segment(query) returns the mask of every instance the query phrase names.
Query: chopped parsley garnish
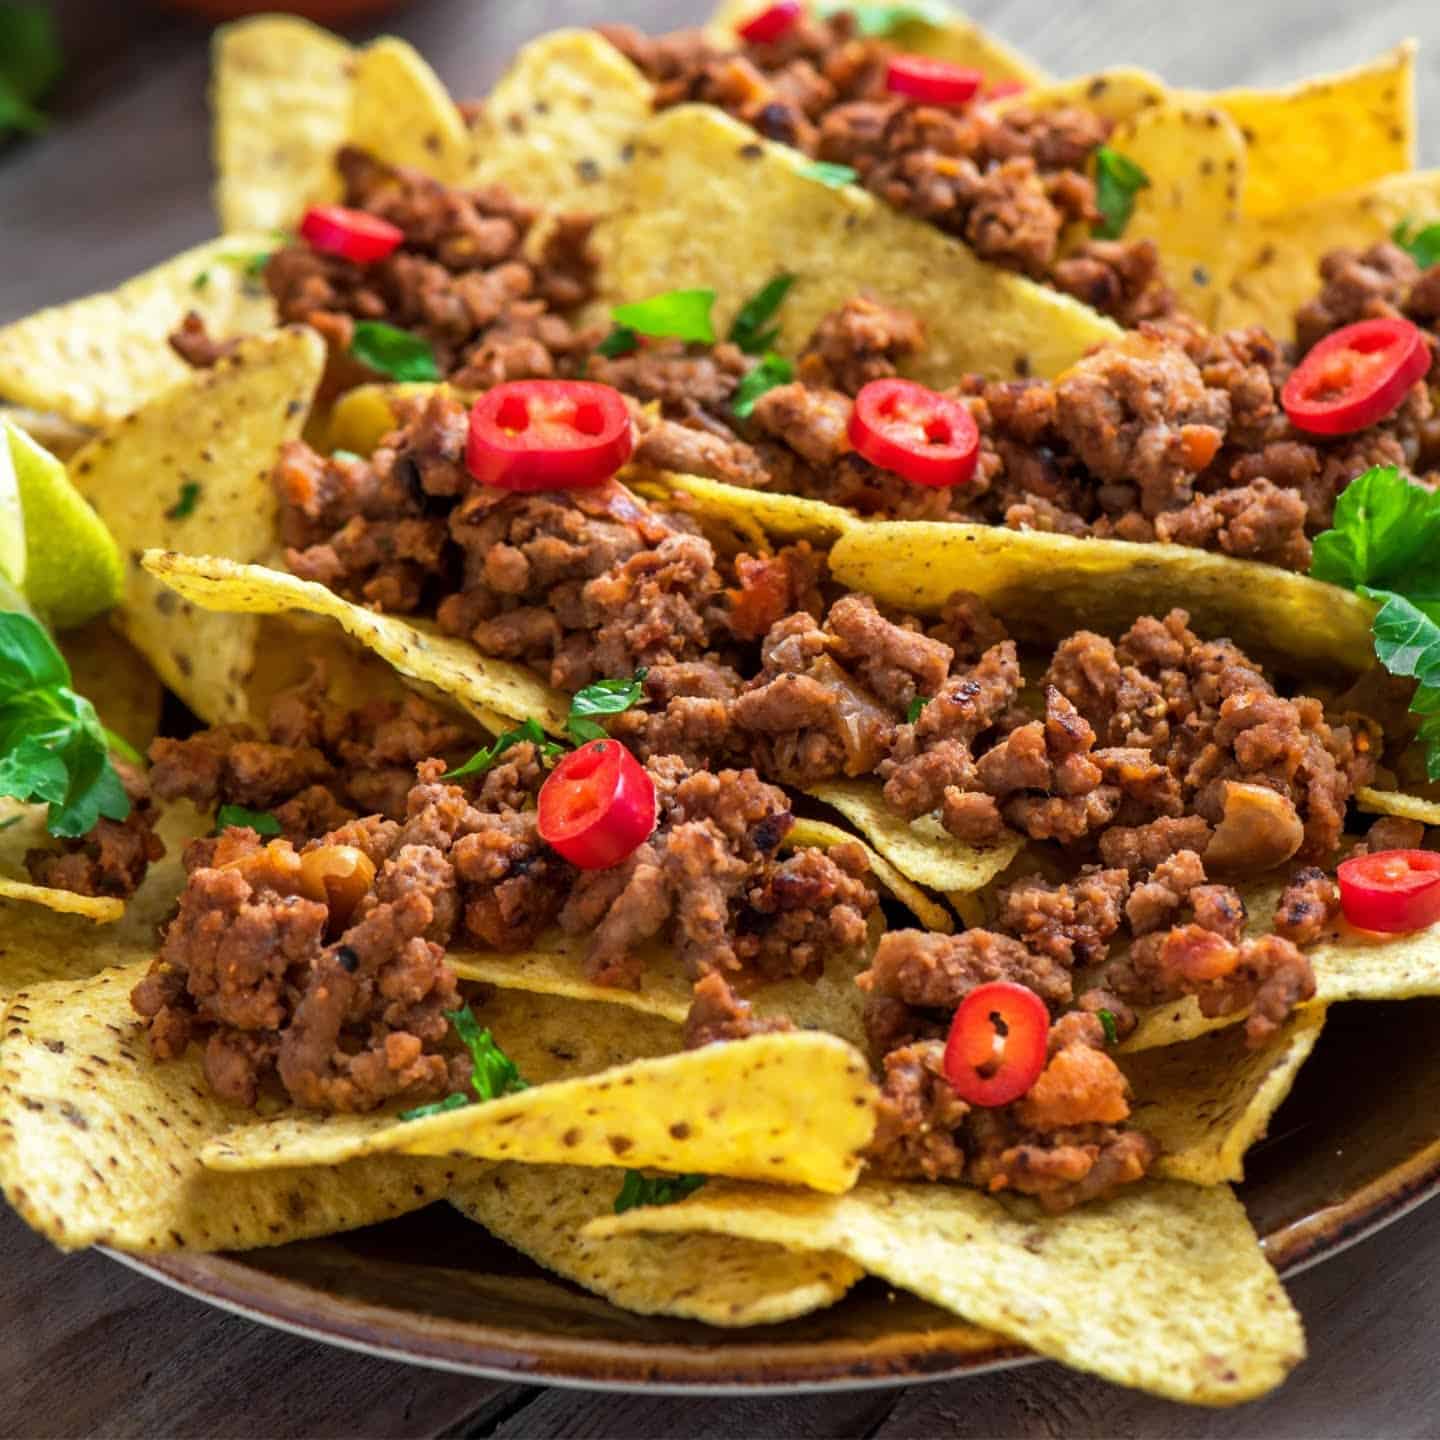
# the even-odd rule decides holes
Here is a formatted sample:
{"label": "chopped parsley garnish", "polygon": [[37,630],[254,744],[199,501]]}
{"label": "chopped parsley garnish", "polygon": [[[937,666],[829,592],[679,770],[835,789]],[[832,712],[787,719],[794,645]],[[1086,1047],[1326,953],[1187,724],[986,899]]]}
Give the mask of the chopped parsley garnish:
{"label": "chopped parsley garnish", "polygon": [[210,269],[206,269],[197,273],[192,280],[191,285],[192,289],[198,291],[204,290],[208,286],[211,275]]}
{"label": "chopped parsley garnish", "polygon": [[231,826],[250,829],[261,836],[278,836],[282,834],[282,825],[271,812],[248,809],[239,805],[227,804],[218,808],[214,832],[218,834]]}
{"label": "chopped parsley garnish", "polygon": [[42,626],[27,613],[0,613],[0,794],[28,803],[48,804],[47,829],[54,837],[79,838],[92,829],[100,817],[123,821],[130,813],[130,801],[108,755],[112,748],[138,759],[133,750],[104,728],[91,702],[73,691],[68,665]]}
{"label": "chopped parsley garnish", "polygon": [[813,161],[801,166],[798,172],[804,177],[818,181],[831,188],[840,188],[853,183],[858,179],[858,171],[850,166],[833,162]]}
{"label": "chopped parsley garnish", "polygon": [[772,352],[764,355],[758,364],[741,379],[736,389],[731,406],[732,413],[738,418],[743,419],[750,417],[759,398],[771,389],[789,382],[793,377],[793,368],[790,361]]}
{"label": "chopped parsley garnish", "polygon": [[364,365],[396,381],[409,382],[433,382],[442,379],[432,348],[424,339],[409,332],[383,322],[366,320],[355,323],[349,354]]}
{"label": "chopped parsley garnish", "polygon": [[564,747],[548,738],[536,719],[528,718],[519,727],[502,733],[490,746],[479,750],[460,766],[440,777],[446,782],[485,772],[506,751],[520,743],[529,742],[538,746],[547,757],[559,754]]}
{"label": "chopped parsley garnish", "polygon": [[608,358],[616,358],[632,353],[639,348],[640,341],[637,331],[627,326],[615,326],[610,332],[596,347],[596,353]]}
{"label": "chopped parsley garnish", "polygon": [[713,343],[716,339],[711,312],[715,298],[714,289],[681,289],[662,293],[644,300],[612,307],[611,318],[615,324],[642,335],[676,339],[687,342]]}
{"label": "chopped parsley garnish", "polygon": [[955,10],[944,0],[908,0],[904,3],[849,3],[845,0],[828,0],[817,8],[823,19],[846,11],[854,16],[858,33],[868,37],[887,36],[905,24],[916,23],[937,27],[950,23],[955,17]]}
{"label": "chopped parsley garnish", "polygon": [[1408,253],[1421,269],[1427,269],[1440,262],[1440,221],[1421,227],[1410,217],[1396,224],[1391,236],[1393,242]]}
{"label": "chopped parsley garnish", "polygon": [[704,1185],[708,1177],[696,1173],[648,1178],[640,1170],[628,1169],[613,1203],[614,1213],[619,1214],[636,1207],[671,1204],[683,1199]]}
{"label": "chopped parsley garnish", "polygon": [[1150,179],[1143,169],[1131,159],[1108,146],[1102,145],[1096,150],[1096,204],[1103,218],[1091,228],[1094,236],[1105,239],[1116,239],[1123,233],[1132,216],[1138,191],[1150,187]]}
{"label": "chopped parsley garnish", "polygon": [[606,738],[608,732],[589,716],[623,714],[643,699],[643,683],[648,671],[642,666],[630,678],[604,679],[583,688],[573,697],[566,725],[567,731],[578,745],[592,740]]}
{"label": "chopped parsley garnish", "polygon": [[1096,1013],[1103,1029],[1107,1046],[1113,1046],[1118,1043],[1118,1032],[1116,1018],[1112,1011],[1102,1008]]}
{"label": "chopped parsley garnish", "polygon": [[1410,709],[1421,718],[1418,734],[1424,745],[1428,778],[1440,781],[1440,566],[1435,546],[1440,537],[1440,495],[1402,476],[1394,466],[1376,466],[1352,481],[1337,499],[1332,529],[1315,537],[1311,576],[1351,589],[1381,604],[1371,626],[1376,656],[1390,673],[1420,681]]}
{"label": "chopped parsley garnish", "polygon": [[343,448],[332,451],[330,458],[336,460],[347,462],[357,462],[362,461],[364,457],[356,452]]}
{"label": "chopped parsley garnish", "polygon": [[441,1100],[423,1105],[401,1112],[398,1118],[402,1121],[411,1121],[459,1109],[470,1103],[468,1097],[462,1093],[456,1092]]}
{"label": "chopped parsley garnish", "polygon": [[164,513],[164,519],[177,520],[188,518],[195,510],[202,491],[201,483],[192,481],[182,482],[177,499]]}
{"label": "chopped parsley garnish", "polygon": [[19,814],[11,816],[0,822],[0,831],[5,831],[20,823],[23,816]]}
{"label": "chopped parsley garnish", "polygon": [[497,1044],[488,1028],[482,1028],[471,1009],[467,1006],[459,1010],[443,1012],[455,1027],[456,1033],[471,1055],[473,1066],[471,1084],[479,1100],[488,1101],[529,1088],[515,1064]]}
{"label": "chopped parsley garnish", "polygon": [[63,58],[54,17],[48,4],[0,3],[0,135],[13,129],[35,133],[46,128],[47,119],[35,106],[53,86],[63,70]]}
{"label": "chopped parsley garnish", "polygon": [[779,335],[778,327],[766,328],[775,315],[798,276],[783,272],[772,279],[742,305],[731,326],[728,339],[749,355],[763,355],[772,348]]}
{"label": "chopped parsley garnish", "polygon": [[907,723],[912,724],[916,723],[931,697],[916,696],[908,705],[906,713]]}

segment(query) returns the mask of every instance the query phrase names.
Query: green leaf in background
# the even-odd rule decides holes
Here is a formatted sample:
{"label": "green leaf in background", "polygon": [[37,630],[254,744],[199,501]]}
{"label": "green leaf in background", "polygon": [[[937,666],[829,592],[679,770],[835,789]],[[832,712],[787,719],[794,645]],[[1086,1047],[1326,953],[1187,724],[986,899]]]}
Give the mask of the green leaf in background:
{"label": "green leaf in background", "polygon": [[63,57],[53,16],[46,4],[2,3],[0,7],[0,134],[12,129],[34,132],[45,128],[47,120],[35,105],[54,85],[63,70]]}
{"label": "green leaf in background", "polygon": [[1440,222],[1432,223],[1421,228],[1413,218],[1407,218],[1396,225],[1391,236],[1394,243],[1407,252],[1420,268],[1427,269],[1440,262]]}
{"label": "green leaf in background", "polygon": [[634,352],[639,346],[639,336],[634,329],[624,326],[616,326],[610,332],[596,347],[596,352],[607,358],[617,358]]}
{"label": "green leaf in background", "polygon": [[714,289],[697,288],[669,291],[644,300],[612,307],[611,318],[615,324],[647,336],[678,339],[686,342],[713,343],[716,338],[711,313],[715,297]]}
{"label": "green leaf in background", "polygon": [[579,690],[573,698],[567,721],[567,729],[578,745],[591,740],[607,738],[607,731],[589,716],[623,714],[643,698],[643,683],[648,671],[641,666],[632,677],[600,680]]}
{"label": "green leaf in background", "polygon": [[278,836],[282,834],[282,826],[276,817],[268,811],[253,810],[239,805],[227,804],[218,808],[214,833],[219,834],[229,827],[249,828],[260,836]]}
{"label": "green leaf in background", "polygon": [[686,1174],[648,1178],[640,1170],[628,1169],[613,1203],[614,1213],[620,1214],[635,1207],[672,1204],[684,1198],[704,1185],[708,1177],[697,1174]]}
{"label": "green leaf in background", "polygon": [[473,1062],[472,1086],[481,1101],[488,1101],[529,1088],[514,1063],[496,1043],[489,1029],[481,1027],[472,1010],[467,1006],[455,1012],[443,1012],[452,1023],[460,1039],[470,1053]]}
{"label": "green leaf in background", "polygon": [[765,355],[739,382],[731,406],[732,413],[738,418],[745,419],[751,415],[759,398],[773,388],[788,383],[793,377],[793,368],[790,361],[771,352]]}
{"label": "green leaf in background", "polygon": [[403,1123],[459,1109],[469,1104],[469,1097],[462,1093],[454,1093],[441,1100],[400,1112],[398,1117]]}
{"label": "green leaf in background", "polygon": [[862,35],[873,37],[889,35],[905,24],[918,23],[936,27],[944,26],[955,18],[955,10],[944,0],[910,0],[906,3],[847,3],[843,0],[830,0],[819,5],[818,12],[824,19],[846,11],[854,16],[857,28]]}
{"label": "green leaf in background", "polygon": [[485,772],[503,753],[517,744],[528,742],[537,745],[547,757],[560,753],[563,747],[548,739],[538,722],[532,718],[527,718],[519,727],[502,733],[490,746],[479,750],[461,765],[441,777],[446,782]]}
{"label": "green leaf in background", "polygon": [[1332,527],[1315,538],[1310,572],[1313,577],[1353,589],[1366,585],[1413,595],[1416,584],[1425,585],[1440,569],[1440,494],[1408,479],[1394,466],[1375,466],[1354,479],[1337,498]]}
{"label": "green leaf in background", "polygon": [[801,166],[798,173],[805,177],[818,181],[832,188],[840,188],[856,182],[858,178],[858,171],[847,165],[832,162],[814,161]]}
{"label": "green leaf in background", "polygon": [[767,328],[798,276],[782,271],[743,304],[731,326],[728,338],[746,354],[761,355],[772,348],[779,334],[778,327]]}
{"label": "green leaf in background", "polygon": [[1116,239],[1123,233],[1133,213],[1135,198],[1139,191],[1149,187],[1151,182],[1143,169],[1131,159],[1102,144],[1096,151],[1096,205],[1104,218],[1092,227],[1092,233],[1099,238]]}
{"label": "green leaf in background", "polygon": [[396,381],[413,382],[435,382],[442,378],[431,346],[423,339],[404,330],[380,321],[360,321],[355,324],[349,353],[364,365]]}

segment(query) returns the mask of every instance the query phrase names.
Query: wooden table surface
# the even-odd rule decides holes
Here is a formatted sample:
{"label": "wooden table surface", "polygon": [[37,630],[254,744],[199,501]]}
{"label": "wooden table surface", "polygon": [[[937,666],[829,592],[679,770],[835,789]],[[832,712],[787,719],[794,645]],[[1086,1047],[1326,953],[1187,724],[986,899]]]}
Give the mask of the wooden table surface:
{"label": "wooden table surface", "polygon": [[[420,1370],[323,1347],[204,1307],[97,1255],[59,1256],[8,1212],[0,1212],[0,1435],[494,1436],[499,1437],[719,1436],[850,1437],[953,1436],[1416,1436],[1440,1434],[1440,1323],[1431,1290],[1440,1273],[1440,1205],[1417,1211],[1290,1285],[1310,1336],[1310,1360],[1276,1396],[1234,1412],[1188,1411],[1044,1364],[967,1382],[811,1397],[719,1401],[603,1394],[487,1382]],[[45,138],[0,152],[0,321],[111,284],[209,234],[205,29],[127,0],[57,0],[72,64],[54,106],[60,121]],[[1440,164],[1440,8],[1429,0],[1217,0],[1178,6],[1151,0],[973,0],[972,14],[1059,74],[1125,61],[1152,67],[1180,85],[1275,83],[1354,63],[1413,33],[1434,48],[1421,56],[1422,163]],[[482,94],[519,41],[554,26],[620,18],[657,28],[692,22],[706,10],[703,0],[666,5],[620,0],[420,0],[388,25],[416,43],[460,94]]]}

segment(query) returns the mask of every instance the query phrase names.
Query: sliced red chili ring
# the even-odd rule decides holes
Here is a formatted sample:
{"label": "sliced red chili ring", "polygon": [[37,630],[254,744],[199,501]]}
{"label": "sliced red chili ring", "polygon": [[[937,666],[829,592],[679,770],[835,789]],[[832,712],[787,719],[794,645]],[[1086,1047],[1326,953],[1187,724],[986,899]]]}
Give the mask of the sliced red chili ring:
{"label": "sliced red chili ring", "polygon": [[978,70],[918,55],[895,55],[887,62],[886,90],[926,103],[945,106],[963,105],[973,99],[984,83],[984,74]]}
{"label": "sliced red chili ring", "polygon": [[737,32],[741,39],[751,43],[762,44],[773,43],[789,32],[801,18],[803,7],[799,0],[783,0],[757,13],[737,27]]}
{"label": "sliced red chili ring", "polygon": [[854,449],[877,467],[894,472],[910,482],[930,486],[952,486],[966,483],[973,476],[979,455],[979,432],[966,405],[909,380],[890,378],[869,382],[860,390],[853,407],[847,431]]}
{"label": "sliced red chili ring", "polygon": [[602,869],[617,865],[649,837],[656,825],[656,794],[651,776],[624,745],[613,739],[598,739],[586,743],[562,759],[545,779],[538,796],[537,825],[541,838],[567,860],[583,869]]}
{"label": "sliced red chili ring", "polygon": [[1400,317],[1378,317],[1342,327],[1315,344],[1289,377],[1282,388],[1282,403],[1291,423],[1299,429],[1321,435],[1349,434],[1371,426],[1397,409],[1413,384],[1427,373],[1431,362],[1430,347],[1421,329]]}
{"label": "sliced red chili ring", "polygon": [[405,238],[401,228],[367,212],[334,205],[321,205],[308,209],[299,225],[299,234],[313,249],[361,264],[371,263],[386,258],[398,248]]}
{"label": "sliced red chili ring", "polygon": [[1440,920],[1440,853],[1423,850],[1388,850],[1354,857],[1341,863],[1337,871],[1343,913],[1347,921],[1358,928],[1387,933],[1406,933],[1424,929]]}
{"label": "sliced red chili ring", "polygon": [[1008,980],[980,984],[964,997],[953,1018],[943,1058],[943,1071],[955,1091],[966,1103],[983,1107],[998,1107],[1020,1098],[1030,1090],[1045,1067],[1050,1022],[1047,1008],[1036,992]]}
{"label": "sliced red chili ring", "polygon": [[556,490],[597,485],[609,479],[630,457],[634,444],[632,421],[623,396],[611,386],[585,381],[531,380],[501,383],[480,396],[472,407],[466,451],[466,466],[478,482],[518,491]]}
{"label": "sliced red chili ring", "polygon": [[1023,93],[1027,88],[1024,82],[1017,79],[1004,79],[991,82],[984,90],[981,98],[986,101],[992,101],[1017,95]]}

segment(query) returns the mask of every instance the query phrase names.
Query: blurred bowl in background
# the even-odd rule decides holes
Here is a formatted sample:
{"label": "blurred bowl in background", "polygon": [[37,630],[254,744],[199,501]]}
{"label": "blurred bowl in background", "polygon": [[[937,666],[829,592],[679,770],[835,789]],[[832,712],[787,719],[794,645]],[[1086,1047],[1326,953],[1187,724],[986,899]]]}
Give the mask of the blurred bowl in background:
{"label": "blurred bowl in background", "polygon": [[165,8],[187,12],[215,21],[232,20],[259,13],[287,13],[327,25],[342,25],[373,17],[399,8],[409,0],[292,0],[291,4],[278,0],[202,0],[159,0]]}

